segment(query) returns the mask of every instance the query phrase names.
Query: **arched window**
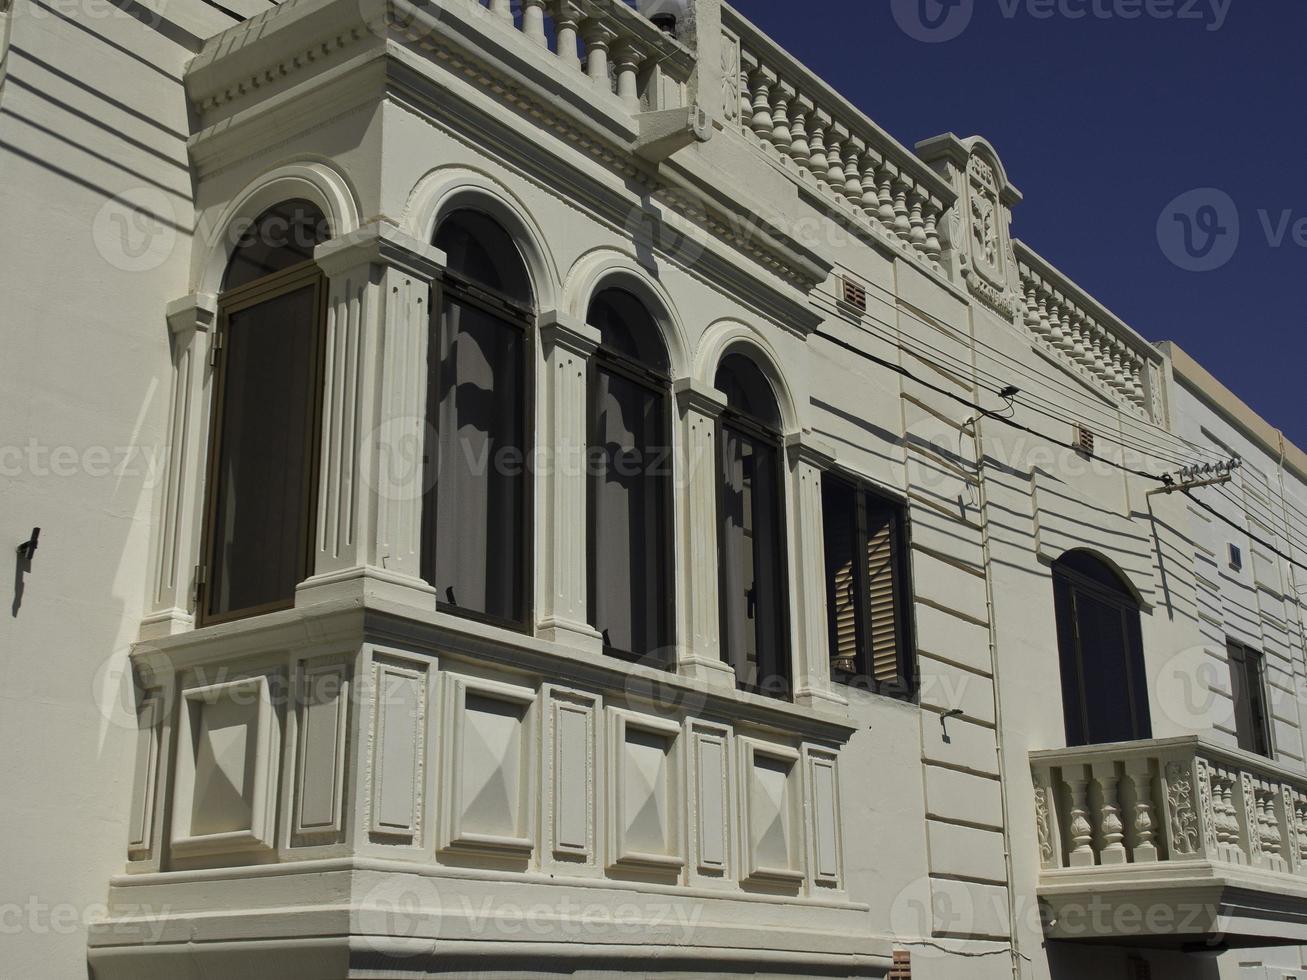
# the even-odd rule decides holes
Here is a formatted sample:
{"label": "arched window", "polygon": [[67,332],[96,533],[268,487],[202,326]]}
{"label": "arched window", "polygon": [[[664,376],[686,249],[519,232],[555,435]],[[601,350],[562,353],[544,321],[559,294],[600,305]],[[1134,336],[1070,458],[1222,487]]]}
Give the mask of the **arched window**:
{"label": "arched window", "polygon": [[1071,746],[1151,739],[1151,720],[1143,655],[1140,609],[1135,596],[1114,570],[1093,555],[1073,550],[1053,564],[1053,574],[1067,742]]}
{"label": "arched window", "polygon": [[594,296],[587,319],[601,334],[601,343],[591,363],[589,443],[590,493],[589,605],[591,623],[603,634],[606,651],[634,660],[660,656],[670,642],[672,609],[670,488],[671,478],[669,372],[667,354],[652,316],[630,292],[610,288]]}
{"label": "arched window", "polygon": [[323,212],[309,202],[294,199],[269,209],[241,233],[227,267],[219,303],[214,385],[215,391],[198,614],[201,626],[291,606],[297,584],[311,573],[310,527],[315,504],[314,475],[318,453],[322,337],[325,324],[323,279],[312,259],[313,249],[329,236]]}
{"label": "arched window", "polygon": [[533,321],[532,294],[525,263],[507,231],[481,212],[462,210],[450,214],[438,227],[434,244],[448,256],[437,301],[433,303],[429,349],[426,465],[422,565],[424,578],[434,586],[442,609],[519,628],[527,624],[529,591],[527,450],[530,429],[527,354]]}
{"label": "arched window", "polygon": [[728,354],[720,363],[714,385],[728,397],[721,421],[720,495],[720,591],[723,657],[734,669],[739,687],[772,696],[788,695],[790,676],[786,579],[784,568],[785,532],[779,408],[772,388],[755,364],[743,354]]}

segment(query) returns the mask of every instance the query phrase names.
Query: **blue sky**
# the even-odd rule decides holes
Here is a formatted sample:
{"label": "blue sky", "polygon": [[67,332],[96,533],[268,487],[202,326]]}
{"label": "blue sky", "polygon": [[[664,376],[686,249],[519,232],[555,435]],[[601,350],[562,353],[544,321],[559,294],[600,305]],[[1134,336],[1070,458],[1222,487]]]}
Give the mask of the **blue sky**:
{"label": "blue sky", "polygon": [[[1015,212],[1014,232],[1150,340],[1175,340],[1297,445],[1307,448],[1307,422],[1303,407],[1307,279],[1307,4],[1297,0],[951,0],[951,9],[934,0],[838,0],[826,3],[736,0],[738,8],[907,146],[944,131],[989,138],[1026,200]],[[1197,189],[1212,189],[1181,201],[1191,216],[1177,220],[1175,199]],[[1195,222],[1185,257],[1182,221]],[[921,28],[921,3],[937,31]]]}

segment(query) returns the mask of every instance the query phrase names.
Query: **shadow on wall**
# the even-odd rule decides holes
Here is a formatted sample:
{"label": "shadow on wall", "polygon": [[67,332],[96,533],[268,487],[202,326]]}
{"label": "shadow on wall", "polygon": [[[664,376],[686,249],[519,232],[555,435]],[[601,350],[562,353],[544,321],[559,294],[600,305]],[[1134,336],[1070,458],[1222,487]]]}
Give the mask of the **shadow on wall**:
{"label": "shadow on wall", "polygon": [[1106,978],[1162,980],[1220,980],[1220,966],[1216,953],[1140,950],[1051,942],[1046,945],[1051,980],[1102,980]]}

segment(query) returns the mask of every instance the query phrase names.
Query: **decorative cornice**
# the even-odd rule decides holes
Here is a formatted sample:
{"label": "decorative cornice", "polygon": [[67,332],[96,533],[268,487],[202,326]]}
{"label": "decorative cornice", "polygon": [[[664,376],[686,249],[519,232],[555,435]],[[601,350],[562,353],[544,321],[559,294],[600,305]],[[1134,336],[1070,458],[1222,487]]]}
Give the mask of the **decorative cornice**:
{"label": "decorative cornice", "polygon": [[692,376],[673,382],[673,393],[681,413],[693,410],[710,418],[717,418],[727,406],[727,397],[716,388],[707,387]]}
{"label": "decorative cornice", "polygon": [[540,313],[536,321],[541,341],[547,350],[558,348],[564,349],[583,358],[588,358],[597,348],[601,341],[600,332],[592,326],[581,321],[567,312],[559,310],[550,310]]}

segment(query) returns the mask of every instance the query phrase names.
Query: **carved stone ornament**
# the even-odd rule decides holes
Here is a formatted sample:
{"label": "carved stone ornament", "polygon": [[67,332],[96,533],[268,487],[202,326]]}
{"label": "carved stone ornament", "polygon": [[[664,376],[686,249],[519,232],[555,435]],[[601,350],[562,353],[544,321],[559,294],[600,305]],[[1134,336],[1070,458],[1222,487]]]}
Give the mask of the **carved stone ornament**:
{"label": "carved stone ornament", "polygon": [[1201,812],[1205,817],[1203,824],[1205,845],[1209,854],[1215,855],[1217,851],[1216,820],[1216,809],[1213,798],[1210,769],[1206,760],[1198,760],[1198,771],[1199,800]]}
{"label": "carved stone ornament", "polygon": [[1198,815],[1194,807],[1191,779],[1186,767],[1177,762],[1167,763],[1166,771],[1167,783],[1167,796],[1170,812],[1170,842],[1175,854],[1190,855],[1197,853],[1199,826]]}
{"label": "carved stone ornament", "polygon": [[1055,867],[1051,822],[1050,790],[1043,779],[1037,779],[1034,788],[1036,818],[1041,865],[1045,868]]}
{"label": "carved stone ornament", "polygon": [[741,112],[741,51],[739,39],[729,34],[723,34],[721,48],[721,61],[724,116],[727,122],[733,123],[739,119]]}

